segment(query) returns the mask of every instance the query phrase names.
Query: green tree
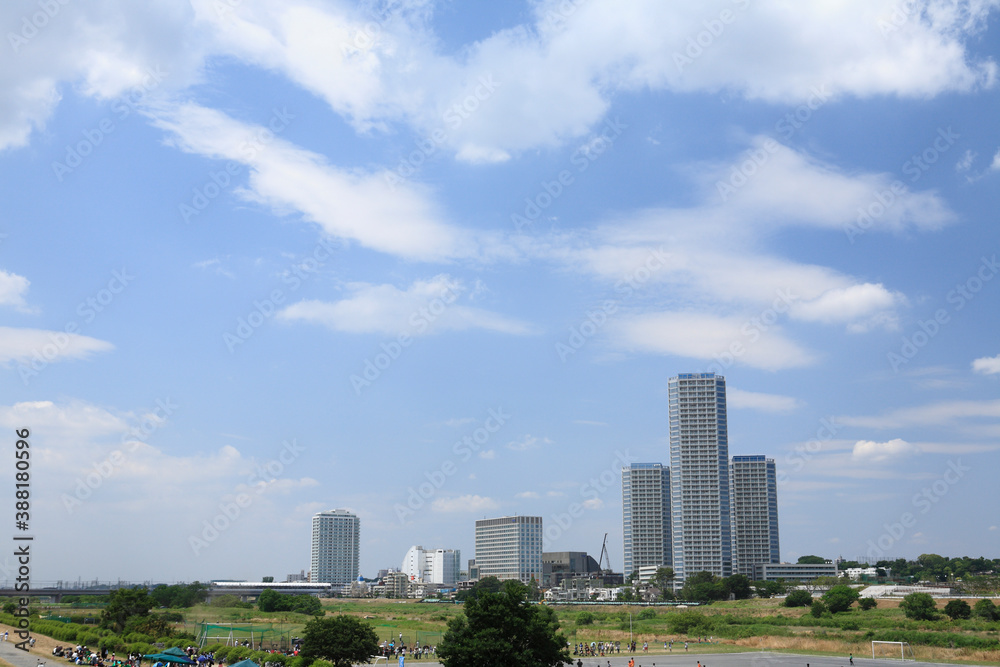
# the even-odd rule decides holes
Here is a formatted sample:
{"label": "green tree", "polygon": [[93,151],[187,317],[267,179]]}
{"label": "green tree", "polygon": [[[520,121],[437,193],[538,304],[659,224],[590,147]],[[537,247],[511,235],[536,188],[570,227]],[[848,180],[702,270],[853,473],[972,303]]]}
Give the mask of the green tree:
{"label": "green tree", "polygon": [[953,620],[966,619],[971,618],[972,610],[969,604],[963,600],[959,599],[955,599],[949,601],[944,608],[944,613]]}
{"label": "green tree", "polygon": [[538,584],[533,575],[532,576],[527,587],[527,596],[530,601],[539,601],[542,597],[542,593]]}
{"label": "green tree", "polygon": [[698,635],[707,634],[714,628],[714,621],[710,618],[699,612],[689,610],[678,613],[667,615],[667,626],[672,633],[682,635]]}
{"label": "green tree", "polygon": [[831,612],[835,614],[838,613],[848,611],[853,603],[858,600],[859,596],[858,592],[849,586],[841,584],[833,587],[822,596],[824,601]]}
{"label": "green tree", "polygon": [[668,600],[668,593],[672,598],[672,585],[675,577],[675,573],[673,569],[668,567],[659,567],[655,572],[651,580],[651,584],[660,590],[661,599]]}
{"label": "green tree", "polygon": [[903,598],[900,604],[900,609],[902,609],[907,618],[914,620],[934,620],[936,617],[936,604],[930,594],[926,593],[911,593]]}
{"label": "green tree", "polygon": [[270,588],[265,588],[257,599],[257,605],[259,610],[263,612],[273,612],[282,611],[282,595]]}
{"label": "green tree", "polygon": [[817,599],[813,601],[810,608],[810,612],[813,617],[818,618],[822,617],[826,613],[828,609],[822,600]]}
{"label": "green tree", "polygon": [[302,656],[307,667],[318,659],[329,661],[336,667],[349,667],[355,663],[366,663],[378,652],[378,638],[373,628],[361,620],[351,616],[340,615],[331,617],[313,619],[306,624],[303,633]]}
{"label": "green tree", "polygon": [[761,581],[755,581],[752,585],[755,593],[758,597],[766,599],[784,593],[784,585],[778,581]]}
{"label": "green tree", "polygon": [[581,626],[594,624],[593,623],[595,619],[594,614],[590,612],[585,611],[579,613],[576,618],[576,624]]}
{"label": "green tree", "polygon": [[823,564],[827,562],[824,558],[814,555],[806,555],[798,558],[797,563],[800,564]]}
{"label": "green tree", "polygon": [[1000,610],[991,600],[983,599],[977,602],[974,608],[974,615],[979,618],[989,621],[995,621],[1000,620]]}
{"label": "green tree", "polygon": [[876,599],[871,597],[859,598],[858,605],[861,610],[866,611],[876,608],[878,604]]}
{"label": "green tree", "polygon": [[123,631],[129,619],[136,616],[147,616],[154,603],[145,588],[139,587],[132,588],[120,588],[113,591],[108,597],[108,602],[102,614],[100,627],[110,629],[118,635]]}
{"label": "green tree", "polygon": [[438,648],[438,655],[445,667],[465,667],[469,665],[480,667],[553,667],[570,662],[565,638],[559,631],[558,621],[550,606],[528,604],[524,585],[516,581],[506,581],[498,593],[485,593],[466,602],[463,615],[453,617],[448,623],[448,628]]}
{"label": "green tree", "polygon": [[161,585],[154,588],[149,594],[156,606],[171,608],[188,608],[204,601],[207,596],[208,586],[197,581],[189,584]]}
{"label": "green tree", "polygon": [[636,600],[636,595],[631,587],[625,586],[622,591],[618,598],[619,601],[626,602],[631,602]]}
{"label": "green tree", "polygon": [[749,578],[742,574],[735,574],[724,579],[724,586],[728,594],[732,595],[735,599],[740,600],[752,598],[753,592]]}
{"label": "green tree", "polygon": [[706,602],[728,598],[728,592],[724,582],[718,577],[706,571],[702,571],[694,574],[687,578],[681,591],[681,596],[684,600]]}
{"label": "green tree", "polygon": [[262,577],[262,582],[265,583],[273,583],[274,581],[274,577],[272,576],[266,576]]}
{"label": "green tree", "polygon": [[809,606],[813,601],[810,592],[803,590],[794,590],[787,595],[784,602],[784,606],[789,607],[794,607]]}

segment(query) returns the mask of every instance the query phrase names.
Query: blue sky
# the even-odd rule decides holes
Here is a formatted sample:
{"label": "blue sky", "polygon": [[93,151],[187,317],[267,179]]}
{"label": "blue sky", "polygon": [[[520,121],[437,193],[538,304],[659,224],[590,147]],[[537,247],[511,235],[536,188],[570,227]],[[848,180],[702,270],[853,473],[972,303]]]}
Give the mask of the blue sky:
{"label": "blue sky", "polygon": [[599,551],[607,531],[613,567],[621,568],[621,464],[667,460],[666,381],[679,372],[716,371],[728,378],[730,454],[765,454],[777,460],[782,556],[996,555],[1000,448],[1000,344],[998,340],[1000,167],[998,0],[904,2],[847,0],[789,8],[782,2],[548,2],[472,4],[410,0],[370,4],[293,0],[202,0],[145,2],[6,2],[0,13],[6,43],[0,50],[0,416],[13,450],[15,429],[30,428],[35,579],[180,580],[282,576],[308,567],[309,517],[321,509],[351,508],[362,518],[362,573],[399,565],[410,544],[472,552],[474,519],[513,513],[544,516],[547,549]]}

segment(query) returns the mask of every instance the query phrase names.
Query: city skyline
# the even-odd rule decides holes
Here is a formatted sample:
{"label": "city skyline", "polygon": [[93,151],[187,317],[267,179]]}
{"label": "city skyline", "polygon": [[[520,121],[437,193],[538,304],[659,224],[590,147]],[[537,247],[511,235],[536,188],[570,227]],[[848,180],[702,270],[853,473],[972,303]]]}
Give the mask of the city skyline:
{"label": "city skyline", "polygon": [[[782,558],[999,554],[1000,522],[981,508],[1000,506],[1000,489],[989,472],[1000,468],[1000,249],[996,221],[1000,198],[1000,6],[995,2],[925,0],[905,12],[897,0],[849,0],[791,10],[778,1],[535,0],[474,5],[423,0],[357,3],[344,0],[212,0],[76,3],[11,0],[0,7],[0,202],[0,425],[30,432],[32,574],[38,581],[252,579],[309,569],[312,517],[333,507],[360,518],[360,573],[398,566],[409,545],[437,545],[474,555],[476,519],[515,515],[543,517],[543,551],[599,554],[606,533],[613,570],[623,569],[621,468],[639,462],[669,463],[669,377],[713,372],[726,378],[728,458],[758,454],[774,460]],[[112,539],[111,553],[65,555],[68,538]],[[0,555],[0,580],[16,570],[13,555]],[[0,487],[13,490],[15,470],[0,466]]]}

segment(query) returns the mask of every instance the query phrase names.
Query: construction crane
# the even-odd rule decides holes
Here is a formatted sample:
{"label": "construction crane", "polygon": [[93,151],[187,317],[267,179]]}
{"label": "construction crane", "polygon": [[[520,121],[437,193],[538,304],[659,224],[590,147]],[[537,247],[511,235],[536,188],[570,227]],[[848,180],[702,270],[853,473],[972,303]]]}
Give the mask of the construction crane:
{"label": "construction crane", "polygon": [[[612,570],[611,569],[609,553],[607,549],[607,541],[608,533],[605,534],[600,557],[598,561],[599,568],[599,572],[602,576],[606,574],[610,574]],[[604,563],[607,562],[607,569],[604,568]]]}

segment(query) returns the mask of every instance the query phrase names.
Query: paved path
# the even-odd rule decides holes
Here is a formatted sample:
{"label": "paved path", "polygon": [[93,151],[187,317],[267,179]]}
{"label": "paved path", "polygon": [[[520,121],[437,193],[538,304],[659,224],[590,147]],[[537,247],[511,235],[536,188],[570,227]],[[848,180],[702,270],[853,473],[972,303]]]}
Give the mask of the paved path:
{"label": "paved path", "polygon": [[37,654],[26,652],[16,648],[13,641],[8,640],[7,642],[0,641],[0,659],[2,659],[14,667],[36,667],[39,663],[40,659]]}

